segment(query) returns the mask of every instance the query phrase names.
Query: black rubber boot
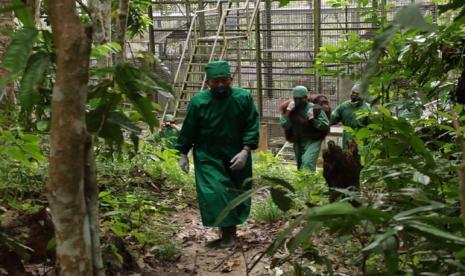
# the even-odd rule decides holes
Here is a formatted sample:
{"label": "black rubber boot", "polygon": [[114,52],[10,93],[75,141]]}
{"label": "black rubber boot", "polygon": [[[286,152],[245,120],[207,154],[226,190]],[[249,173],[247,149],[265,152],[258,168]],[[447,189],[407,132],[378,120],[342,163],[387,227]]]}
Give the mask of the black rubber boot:
{"label": "black rubber boot", "polygon": [[216,240],[211,241],[206,244],[206,247],[211,248],[225,248],[234,247],[236,244],[236,226],[231,226],[233,227],[220,227],[220,232],[221,238]]}
{"label": "black rubber boot", "polygon": [[220,246],[224,248],[230,247],[234,247],[236,244],[236,240],[237,236],[236,231],[236,226],[233,226],[229,227],[221,227],[221,241]]}

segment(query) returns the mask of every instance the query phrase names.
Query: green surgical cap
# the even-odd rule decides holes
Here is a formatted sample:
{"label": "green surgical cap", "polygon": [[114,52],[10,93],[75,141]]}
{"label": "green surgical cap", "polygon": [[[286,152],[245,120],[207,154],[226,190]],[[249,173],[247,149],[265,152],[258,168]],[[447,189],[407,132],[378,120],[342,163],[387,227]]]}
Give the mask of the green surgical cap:
{"label": "green surgical cap", "polygon": [[174,116],[170,114],[167,114],[165,117],[164,121],[166,122],[170,122],[174,121]]}
{"label": "green surgical cap", "polygon": [[307,88],[304,86],[297,86],[292,89],[294,99],[295,98],[307,96],[308,92]]}
{"label": "green surgical cap", "polygon": [[230,72],[230,67],[227,61],[213,61],[208,63],[205,67],[207,78],[205,79],[209,80],[217,78],[226,78],[231,77]]}
{"label": "green surgical cap", "polygon": [[353,86],[351,90],[353,91],[354,90],[358,91],[359,92],[360,92],[361,86],[361,82],[357,81]]}

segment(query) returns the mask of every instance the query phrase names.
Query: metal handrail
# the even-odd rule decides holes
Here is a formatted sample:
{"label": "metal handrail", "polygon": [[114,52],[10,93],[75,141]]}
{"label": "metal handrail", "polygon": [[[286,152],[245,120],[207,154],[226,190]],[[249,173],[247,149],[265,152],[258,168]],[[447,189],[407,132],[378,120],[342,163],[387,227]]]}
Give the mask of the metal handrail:
{"label": "metal handrail", "polygon": [[[249,7],[250,0],[247,0],[245,3],[246,8],[242,7],[238,8],[229,8],[225,9],[220,20],[220,24],[218,28],[212,48],[212,50],[209,59],[210,63],[213,59],[214,54],[217,43],[220,36],[220,33],[223,28],[225,22],[228,15],[228,12],[235,11],[248,10],[248,5]],[[249,20],[251,21],[245,33],[247,37],[250,33],[253,20]],[[259,7],[260,0],[254,0],[256,1],[255,10],[254,8],[253,19],[255,16],[255,12],[256,12],[258,7]],[[200,90],[204,89],[206,79],[206,75],[205,74]],[[225,32],[223,32],[223,40],[226,37]]]}
{"label": "metal handrail", "polygon": [[[221,4],[225,0],[218,0],[214,8],[206,9],[194,12],[192,19],[192,22],[189,29],[179,62],[174,79],[174,84],[178,83],[183,62],[186,58],[187,50],[191,44],[197,45],[198,41],[198,32],[196,26],[200,14],[218,10]],[[245,10],[247,15],[249,12],[249,6],[252,0],[247,0],[242,7],[224,9],[220,21],[213,43],[208,61],[211,62],[214,56],[220,34],[224,27],[229,12],[240,11]],[[247,22],[247,27],[244,33],[245,36],[249,37],[254,21],[254,20],[260,5],[260,0],[255,0],[255,5],[250,22]],[[179,99],[177,96],[174,113],[176,115],[179,103]],[[169,102],[169,100],[165,106],[162,119],[166,114]],[[206,78],[205,74],[200,90],[204,89]],[[224,30],[222,37],[226,44],[226,30]],[[181,90],[187,79],[187,73],[185,79],[181,83]],[[220,56],[221,58],[225,53],[224,48]],[[238,23],[241,21],[238,18]],[[189,63],[191,63],[191,59]]]}
{"label": "metal handrail", "polygon": [[217,10],[220,6],[222,0],[217,0],[216,5],[214,8],[206,9],[198,11],[195,11],[193,16],[192,18],[192,22],[187,35],[186,39],[186,43],[183,48],[182,54],[180,60],[175,76],[174,81],[175,84],[179,75],[179,71],[181,70],[182,64],[183,59],[184,61],[186,51],[188,47],[188,45],[192,32],[193,28],[195,24],[199,14]]}

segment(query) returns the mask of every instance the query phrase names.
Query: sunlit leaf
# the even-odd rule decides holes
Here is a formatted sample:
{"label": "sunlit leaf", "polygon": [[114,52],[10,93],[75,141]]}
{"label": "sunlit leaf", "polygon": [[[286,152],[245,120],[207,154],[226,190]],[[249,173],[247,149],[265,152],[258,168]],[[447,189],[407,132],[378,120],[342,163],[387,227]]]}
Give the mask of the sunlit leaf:
{"label": "sunlit leaf", "polygon": [[437,228],[431,225],[419,222],[420,221],[406,221],[405,224],[424,233],[435,236],[435,237],[452,241],[453,242],[460,244],[465,245],[465,238],[461,237],[455,235]]}
{"label": "sunlit leaf", "polygon": [[16,31],[9,46],[4,54],[2,66],[13,74],[15,74],[24,69],[32,49],[34,43],[38,33],[35,28],[30,28],[26,27]]}

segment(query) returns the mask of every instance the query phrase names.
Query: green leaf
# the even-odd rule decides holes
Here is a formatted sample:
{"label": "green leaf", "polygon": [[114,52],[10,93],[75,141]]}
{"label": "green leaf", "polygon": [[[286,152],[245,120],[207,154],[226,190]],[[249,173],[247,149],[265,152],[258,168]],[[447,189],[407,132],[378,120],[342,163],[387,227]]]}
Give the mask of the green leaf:
{"label": "green leaf", "polygon": [[36,29],[34,28],[25,27],[17,31],[13,37],[12,40],[5,53],[2,64],[4,68],[9,70],[13,75],[23,70],[26,65],[34,43],[38,33]]}
{"label": "green leaf", "polygon": [[290,252],[291,253],[292,253],[296,250],[298,246],[304,242],[309,240],[311,235],[317,230],[320,229],[323,224],[322,222],[312,221],[308,221],[307,223],[300,231],[289,243],[288,248]]}
{"label": "green leaf", "polygon": [[346,215],[352,215],[356,213],[357,209],[353,207],[350,203],[346,202],[338,202],[314,208],[313,208],[309,210],[309,218],[319,218],[339,216]]}
{"label": "green leaf", "polygon": [[122,145],[124,141],[124,138],[123,133],[120,126],[116,124],[111,123],[107,121],[106,120],[99,132],[97,133],[99,137],[101,137],[107,140],[110,144],[114,143],[118,146]]}
{"label": "green leaf", "polygon": [[23,151],[27,153],[33,158],[38,161],[41,162],[45,161],[45,159],[43,155],[39,145],[35,144],[28,143],[20,146]]}
{"label": "green leaf", "polygon": [[41,120],[36,123],[36,128],[40,131],[47,131],[49,129],[50,125],[50,121],[48,120]]}
{"label": "green leaf", "polygon": [[269,176],[263,175],[265,176],[261,176],[261,178],[272,183],[276,185],[279,185],[289,190],[290,191],[295,192],[295,190],[293,186],[290,183],[285,180],[281,178]]}
{"label": "green leaf", "polygon": [[140,128],[133,124],[125,114],[121,112],[115,111],[113,111],[108,114],[108,122],[116,124],[122,127],[122,128],[134,133],[138,134],[141,132],[141,128]]}
{"label": "green leaf", "polygon": [[406,221],[405,224],[406,225],[410,227],[418,230],[421,232],[431,235],[435,236],[442,239],[446,239],[456,243],[465,245],[465,238],[457,236],[448,232],[446,232],[431,225],[427,224],[417,221]]}
{"label": "green leaf", "polygon": [[464,8],[465,6],[465,4],[463,0],[453,0],[444,5],[439,5],[439,14],[441,14],[445,12],[450,10],[454,10],[460,8]]}
{"label": "green leaf", "polygon": [[308,218],[308,213],[304,213],[296,218],[285,230],[281,231],[279,235],[276,238],[255,261],[252,265],[250,269],[251,270],[257,265],[264,256],[266,254],[272,255],[273,254],[283,245],[285,241],[300,224],[303,220]]}
{"label": "green leaf", "polygon": [[18,161],[24,165],[29,167],[30,165],[30,163],[27,157],[21,149],[17,146],[8,146],[10,147],[6,148],[5,152],[8,156],[14,160]]}
{"label": "green leaf", "polygon": [[454,253],[455,256],[462,259],[465,259],[465,249],[463,249],[459,251]]}
{"label": "green leaf", "polygon": [[91,57],[92,57],[98,60],[109,56],[114,53],[121,51],[121,47],[118,43],[114,42],[109,42],[104,44],[95,46],[92,50],[91,53]]}
{"label": "green leaf", "polygon": [[23,0],[12,0],[13,5],[17,7],[19,7],[15,9],[15,14],[16,16],[21,22],[25,27],[34,28],[35,24],[34,23],[34,18],[32,10],[33,9],[29,6],[25,5],[22,1]]}
{"label": "green leaf", "polygon": [[55,250],[56,248],[56,240],[57,239],[53,238],[49,240],[47,244],[47,250],[50,251]]}
{"label": "green leaf", "polygon": [[[267,188],[269,188],[269,185],[266,185],[262,186],[256,187],[245,192],[235,198],[231,201],[229,203],[221,212],[216,219],[213,225],[217,225],[222,222],[224,218],[228,215],[230,211],[237,207],[240,204],[251,197],[254,194]],[[251,177],[243,182],[249,182],[253,180]]]}
{"label": "green leaf", "polygon": [[406,30],[415,29],[427,31],[432,31],[434,30],[433,26],[427,23],[422,15],[418,5],[413,4],[401,8],[396,14],[394,18],[394,23],[398,24],[403,29],[408,29]]}
{"label": "green leaf", "polygon": [[43,80],[47,71],[49,64],[49,57],[46,53],[38,52],[30,57],[27,63],[27,66],[20,83],[19,98],[21,107],[26,110],[30,110],[32,108],[33,104],[37,104],[40,100],[40,95],[38,92],[38,87]]}
{"label": "green leaf", "polygon": [[156,110],[150,99],[147,98],[142,92],[140,88],[141,83],[138,82],[138,74],[140,74],[136,69],[127,64],[119,64],[117,67],[115,79],[122,92],[127,96],[134,106],[134,107],[142,116],[144,120],[149,126],[152,132],[153,128],[159,125],[159,123],[155,115]]}
{"label": "green leaf", "polygon": [[153,131],[154,127],[158,127],[159,123],[155,115],[156,111],[156,110],[151,100],[147,98],[140,95],[133,93],[129,93],[133,95],[129,96],[128,96],[132,102],[135,108],[142,116],[144,120],[149,126],[151,131]]}
{"label": "green leaf", "polygon": [[2,8],[0,8],[0,14],[2,13],[6,13],[14,11],[24,7],[24,4],[22,3],[19,5],[14,5]]}
{"label": "green leaf", "polygon": [[392,217],[389,213],[376,209],[364,206],[358,208],[358,216],[362,219],[370,220],[371,221],[375,221],[379,222],[386,221],[392,218]]}
{"label": "green leaf", "polygon": [[288,3],[289,5],[290,0],[279,0],[279,7],[283,7],[287,5]]}
{"label": "green leaf", "polygon": [[146,70],[144,70],[144,72],[147,76],[149,79],[153,81],[152,85],[155,90],[160,94],[167,98],[174,99],[174,98],[173,94],[172,96],[173,90],[172,86],[161,77],[154,73],[150,71]]}
{"label": "green leaf", "polygon": [[386,232],[380,235],[377,235],[374,241],[370,244],[361,250],[365,252],[370,251],[377,248],[378,246],[392,236],[396,234],[396,230],[390,228],[386,230]]}
{"label": "green leaf", "polygon": [[36,143],[36,144],[40,142],[41,140],[41,138],[39,136],[31,134],[22,134],[21,137],[22,140],[32,143]]}
{"label": "green leaf", "polygon": [[270,190],[271,196],[273,201],[278,207],[278,208],[284,212],[286,212],[291,208],[292,204],[292,199],[288,196],[286,192],[281,189],[279,189],[272,187]]}

